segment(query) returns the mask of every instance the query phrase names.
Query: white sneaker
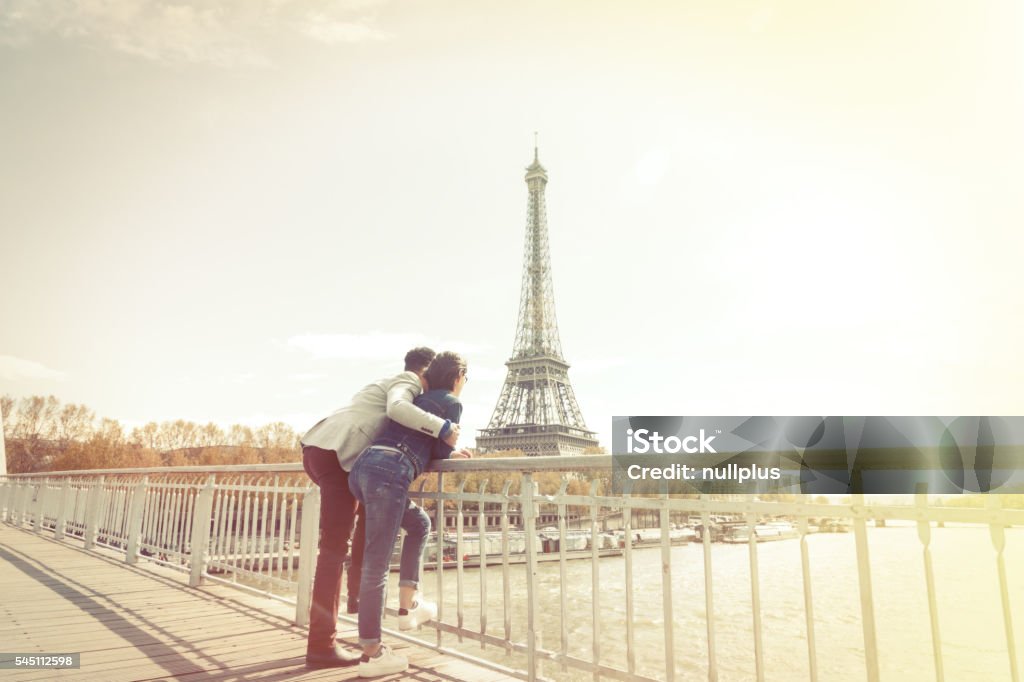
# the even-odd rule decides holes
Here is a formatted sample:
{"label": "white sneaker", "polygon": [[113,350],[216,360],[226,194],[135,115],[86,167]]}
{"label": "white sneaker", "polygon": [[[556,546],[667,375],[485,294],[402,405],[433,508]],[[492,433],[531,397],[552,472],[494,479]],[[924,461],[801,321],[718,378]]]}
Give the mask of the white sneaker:
{"label": "white sneaker", "polygon": [[418,601],[407,615],[399,615],[399,628],[404,631],[416,628],[422,624],[436,618],[437,614],[437,605],[431,602]]}
{"label": "white sneaker", "polygon": [[403,656],[396,654],[386,645],[382,645],[375,657],[362,656],[358,666],[358,677],[372,677],[403,672],[408,669],[408,659]]}

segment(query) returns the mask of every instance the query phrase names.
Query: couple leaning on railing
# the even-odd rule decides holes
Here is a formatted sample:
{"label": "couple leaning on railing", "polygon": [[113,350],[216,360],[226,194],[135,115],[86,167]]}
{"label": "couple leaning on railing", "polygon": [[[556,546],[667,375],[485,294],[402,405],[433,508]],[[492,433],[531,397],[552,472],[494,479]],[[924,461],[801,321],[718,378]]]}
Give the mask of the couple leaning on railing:
{"label": "couple leaning on railing", "polygon": [[[454,451],[462,409],[459,396],[467,380],[465,361],[455,353],[416,348],[405,355],[405,372],[367,385],[353,397],[352,402],[316,424],[301,438],[304,470],[321,489],[319,554],[313,584],[306,662],[310,669],[358,665],[361,678],[406,671],[409,661],[381,643],[381,629],[391,554],[400,528],[406,531],[400,562],[399,629],[409,630],[436,617],[436,605],[417,599],[420,564],[430,525],[429,516],[408,498],[408,488],[432,459],[470,458],[468,450]],[[342,571],[355,525],[348,583],[348,612],[357,613],[361,655],[342,649],[336,642]]]}

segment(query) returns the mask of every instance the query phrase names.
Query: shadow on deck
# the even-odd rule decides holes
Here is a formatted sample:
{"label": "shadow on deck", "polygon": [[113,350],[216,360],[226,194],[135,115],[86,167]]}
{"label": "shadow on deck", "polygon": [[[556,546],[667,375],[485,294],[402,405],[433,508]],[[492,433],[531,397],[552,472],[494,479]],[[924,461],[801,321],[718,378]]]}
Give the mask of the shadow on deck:
{"label": "shadow on deck", "polygon": [[[106,682],[174,679],[187,680],[358,680],[355,668],[309,671],[304,666],[305,630],[289,622],[294,608],[273,600],[252,596],[218,585],[190,588],[184,582],[188,577],[160,567],[131,567],[101,551],[88,551],[25,531],[0,526],[0,583],[4,589],[0,637],[5,653],[82,653],[80,670],[3,670],[4,680],[93,680]],[[408,672],[374,679],[391,680],[496,682],[513,679],[413,644],[391,642],[411,660]],[[339,639],[353,647],[357,638],[355,630],[339,624]]]}

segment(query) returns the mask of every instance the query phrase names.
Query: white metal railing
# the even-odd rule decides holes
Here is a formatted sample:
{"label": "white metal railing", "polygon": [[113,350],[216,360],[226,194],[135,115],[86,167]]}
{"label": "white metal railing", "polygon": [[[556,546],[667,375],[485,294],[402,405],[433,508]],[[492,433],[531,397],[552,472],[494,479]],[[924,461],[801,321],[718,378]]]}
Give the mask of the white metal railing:
{"label": "white metal railing", "polygon": [[[1011,680],[1019,682],[1005,555],[1007,526],[1024,524],[1024,510],[1001,509],[999,495],[988,495],[986,508],[954,508],[930,506],[925,495],[917,495],[915,505],[869,505],[857,494],[848,505],[701,498],[640,497],[600,494],[599,480],[611,473],[610,456],[457,460],[433,463],[434,491],[427,491],[424,478],[410,496],[420,501],[434,501],[438,530],[454,526],[455,557],[445,552],[446,534],[440,531],[430,556],[439,604],[433,648],[534,681],[557,670],[616,680],[676,680],[671,519],[690,514],[709,529],[713,515],[733,515],[747,523],[754,669],[757,681],[765,678],[761,583],[755,527],[764,516],[792,518],[798,535],[810,680],[820,680],[808,540],[810,518],[828,517],[852,523],[857,565],[866,674],[869,682],[879,680],[879,663],[867,521],[914,521],[922,550],[936,680],[945,679],[932,559],[931,528],[934,522],[977,524],[988,528],[993,546]],[[307,624],[311,589],[318,533],[319,493],[297,464],[66,472],[0,477],[0,518],[9,525],[83,539],[86,547],[103,546],[123,552],[127,563],[136,563],[140,556],[189,573],[191,586],[207,578],[295,603],[298,624]],[[658,676],[639,670],[636,633],[633,514],[645,512],[660,522],[662,664]],[[605,561],[623,561],[625,588],[625,656],[612,659],[602,647],[601,571]],[[541,604],[537,578],[542,552],[538,540],[537,518],[557,519],[559,593],[557,602]],[[702,533],[707,679],[718,680],[712,537]],[[589,533],[590,585],[566,579],[571,524]],[[505,472],[521,477],[516,492],[510,479],[500,490],[467,490],[464,479],[456,491],[444,492],[445,477],[475,472]],[[620,558],[605,559],[599,537],[610,514],[620,517],[624,537]],[[570,647],[570,625],[588,618],[591,641],[589,657]],[[479,594],[468,594],[465,549],[474,543],[479,547]],[[488,561],[483,529],[500,517],[500,556]],[[558,641],[542,641],[540,619],[542,613],[559,612]],[[500,577],[501,622],[488,620],[492,604],[487,577]],[[536,478],[547,472],[558,472],[560,484],[557,491],[541,495]],[[570,481],[590,480],[589,494],[568,494]],[[485,653],[470,656],[458,643],[475,641]],[[525,578],[525,595],[514,594],[512,577]],[[525,596],[525,619],[514,615],[513,603]],[[525,536],[522,553],[512,552],[514,541]],[[510,516],[522,519],[522,533],[511,527]],[[464,530],[471,516],[477,533]],[[479,612],[474,623],[466,613]]]}

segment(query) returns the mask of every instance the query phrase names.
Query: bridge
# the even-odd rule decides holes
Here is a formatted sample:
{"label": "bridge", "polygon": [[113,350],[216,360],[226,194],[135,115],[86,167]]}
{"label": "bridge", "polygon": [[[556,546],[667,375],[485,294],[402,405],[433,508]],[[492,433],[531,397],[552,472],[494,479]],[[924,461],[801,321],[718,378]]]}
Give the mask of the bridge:
{"label": "bridge", "polygon": [[[402,646],[412,664],[407,680],[581,679],[668,680],[688,678],[765,680],[783,669],[810,680],[862,679],[872,682],[911,668],[918,679],[965,679],[983,669],[989,678],[1019,682],[1021,641],[1013,626],[1024,602],[1024,587],[1007,570],[1022,554],[1024,510],[1002,508],[1000,495],[986,496],[986,508],[938,507],[920,494],[909,504],[874,504],[858,495],[845,504],[611,495],[604,490],[610,456],[458,460],[437,462],[411,495],[436,510],[436,527],[454,529],[453,540],[440,533],[426,559],[437,569],[424,577],[424,593],[439,602],[439,618],[416,633],[386,632],[385,638]],[[302,660],[316,550],[319,493],[296,464],[46,473],[0,477],[0,576],[5,587],[4,650],[9,653],[82,653],[82,669],[17,671],[14,679],[348,679],[355,671],[304,671]],[[898,613],[899,621],[922,622],[928,653],[886,648],[888,581],[911,566],[886,564],[881,523],[906,526],[896,545],[913,544],[917,613]],[[991,575],[976,599],[950,593],[935,572],[945,562],[938,524],[969,529],[971,574]],[[745,518],[751,531],[745,546],[714,546],[708,534],[691,548],[672,546],[669,521],[683,513],[709,524],[712,514]],[[479,569],[469,568],[467,517],[477,516],[476,528],[486,528],[485,514],[500,515],[500,557]],[[661,518],[661,542],[652,548],[633,547],[629,531],[634,509]],[[971,618],[993,648],[981,661],[964,661],[962,642],[949,637]],[[796,535],[784,552],[758,541],[755,527],[770,518],[791,520]],[[528,541],[516,552],[510,518],[521,519],[521,536],[537,537],[539,518],[556,519],[557,547]],[[589,561],[571,561],[566,541],[570,519],[590,530]],[[620,556],[603,556],[601,521],[619,515],[625,532]],[[827,539],[813,534],[807,520],[826,516],[852,525],[852,533]],[[791,560],[795,569],[785,586],[764,574]],[[842,590],[827,582],[845,563],[853,582]],[[841,652],[830,640],[837,621],[851,621],[842,632]],[[353,621],[342,618],[341,639],[355,640]],[[765,618],[776,619],[783,605],[792,620],[765,628]],[[499,490],[489,490],[484,474],[506,479]],[[852,607],[837,611],[836,593]],[[454,562],[444,546],[455,543]],[[467,490],[471,474],[480,484]]]}

